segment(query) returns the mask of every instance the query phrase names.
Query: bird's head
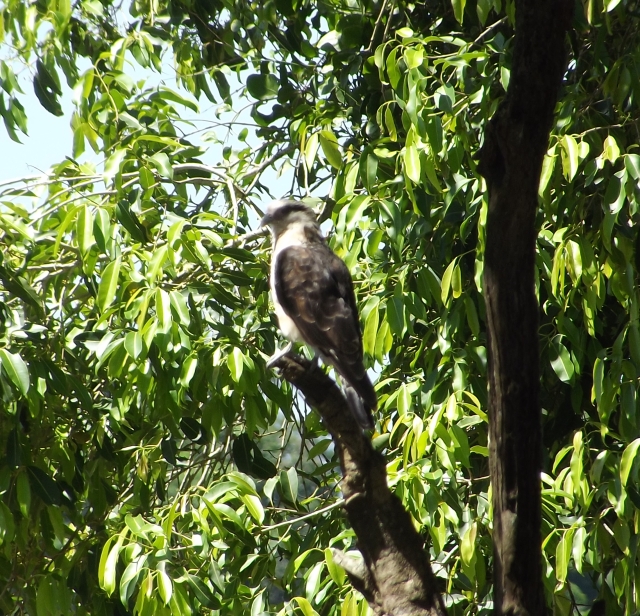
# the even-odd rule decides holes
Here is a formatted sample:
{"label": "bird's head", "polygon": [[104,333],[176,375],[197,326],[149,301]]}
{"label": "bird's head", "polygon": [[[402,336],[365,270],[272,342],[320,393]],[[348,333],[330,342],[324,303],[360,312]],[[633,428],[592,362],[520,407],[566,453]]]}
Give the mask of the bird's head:
{"label": "bird's head", "polygon": [[296,224],[303,225],[311,224],[317,226],[316,216],[312,209],[301,202],[293,200],[277,200],[270,203],[267,207],[264,216],[261,221],[261,226],[269,226],[276,238],[291,226]]}

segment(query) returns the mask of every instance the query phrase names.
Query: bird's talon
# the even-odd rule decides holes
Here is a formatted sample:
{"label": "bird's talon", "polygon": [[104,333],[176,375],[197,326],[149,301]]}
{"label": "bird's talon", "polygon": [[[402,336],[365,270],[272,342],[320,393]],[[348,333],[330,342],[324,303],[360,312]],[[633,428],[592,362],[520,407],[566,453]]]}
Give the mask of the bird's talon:
{"label": "bird's talon", "polygon": [[293,345],[290,341],[284,348],[278,351],[267,360],[266,365],[267,368],[271,368],[283,357],[291,351]]}

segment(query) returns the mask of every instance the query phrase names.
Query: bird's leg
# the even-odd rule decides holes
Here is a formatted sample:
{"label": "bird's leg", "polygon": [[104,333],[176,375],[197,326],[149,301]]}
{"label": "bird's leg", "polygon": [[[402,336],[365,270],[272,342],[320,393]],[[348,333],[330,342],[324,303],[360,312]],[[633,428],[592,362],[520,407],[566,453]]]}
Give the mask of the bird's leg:
{"label": "bird's leg", "polygon": [[294,344],[290,341],[284,348],[279,351],[276,351],[269,359],[266,364],[266,368],[270,368],[276,364],[280,359],[291,351]]}

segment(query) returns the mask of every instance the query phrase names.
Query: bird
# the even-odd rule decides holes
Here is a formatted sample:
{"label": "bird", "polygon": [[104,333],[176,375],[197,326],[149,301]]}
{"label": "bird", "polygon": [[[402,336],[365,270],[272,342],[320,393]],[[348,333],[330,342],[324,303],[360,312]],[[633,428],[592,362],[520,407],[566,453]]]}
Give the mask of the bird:
{"label": "bird", "polygon": [[271,293],[280,330],[290,342],[268,360],[267,366],[271,367],[284,355],[290,351],[294,342],[304,342],[327,364],[332,366],[343,380],[344,391],[350,410],[363,429],[372,429],[374,425],[372,412],[377,411],[377,396],[364,366],[362,338],[352,278],[346,265],[329,247],[322,233],[313,210],[302,202],[290,199],[272,201],[267,207],[260,225],[270,227],[273,240],[270,280]]}

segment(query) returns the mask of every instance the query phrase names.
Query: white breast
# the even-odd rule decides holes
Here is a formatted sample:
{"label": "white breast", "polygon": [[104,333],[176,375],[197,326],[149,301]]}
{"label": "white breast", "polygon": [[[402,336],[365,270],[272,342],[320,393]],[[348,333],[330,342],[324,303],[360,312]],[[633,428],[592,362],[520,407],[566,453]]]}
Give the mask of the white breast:
{"label": "white breast", "polygon": [[270,283],[271,293],[276,315],[278,319],[280,329],[285,337],[294,342],[299,342],[303,341],[302,337],[295,323],[285,312],[282,306],[278,301],[275,289],[275,274],[276,264],[279,254],[285,249],[292,246],[303,246],[306,242],[306,238],[304,232],[304,226],[301,224],[295,224],[291,226],[275,240],[275,245],[273,251],[271,266]]}

